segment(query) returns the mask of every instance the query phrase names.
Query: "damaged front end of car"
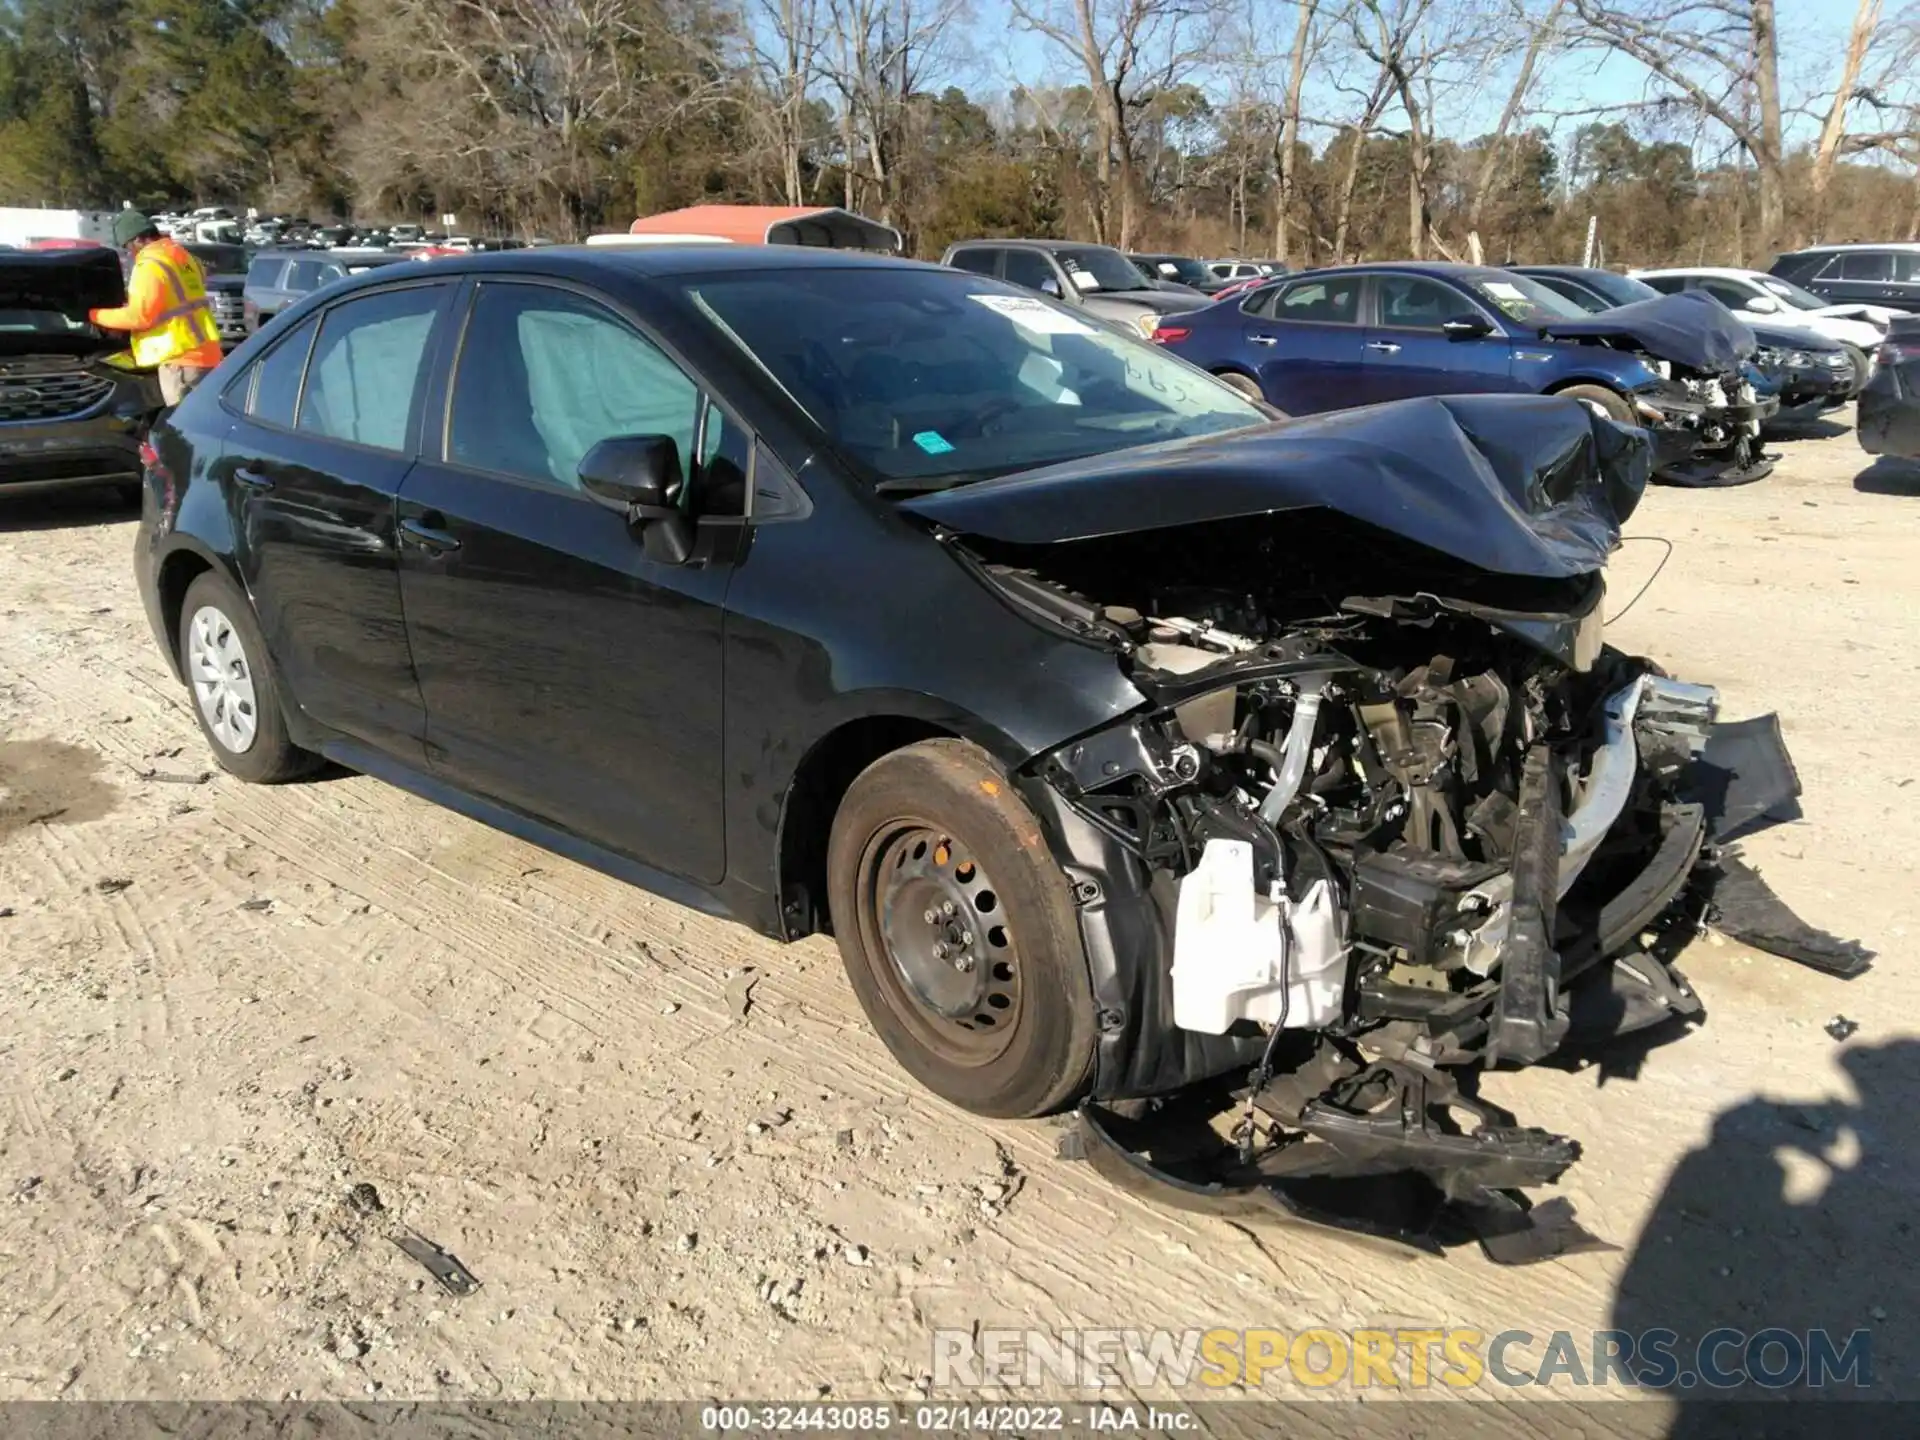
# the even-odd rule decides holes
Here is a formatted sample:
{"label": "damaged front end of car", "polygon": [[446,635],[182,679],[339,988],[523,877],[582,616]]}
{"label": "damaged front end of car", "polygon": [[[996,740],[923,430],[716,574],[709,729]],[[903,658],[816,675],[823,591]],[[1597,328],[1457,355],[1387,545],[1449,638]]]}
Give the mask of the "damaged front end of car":
{"label": "damaged front end of car", "polygon": [[1654,474],[1667,483],[1690,487],[1723,487],[1754,482],[1770,474],[1778,460],[1761,447],[1761,430],[1782,404],[1776,395],[1761,393],[1750,370],[1758,346],[1753,333],[1713,298],[1701,292],[1684,292],[1620,306],[1597,314],[1553,323],[1542,332],[1558,340],[1605,346],[1643,355],[1660,380],[1629,395],[1636,419],[1655,437]]}
{"label": "damaged front end of car", "polygon": [[1454,399],[1290,426],[1271,440],[1182,447],[1159,502],[1204,518],[1139,527],[1128,504],[1082,485],[1079,521],[997,521],[989,494],[930,500],[958,554],[1012,604],[1116,655],[1147,707],[1036,758],[1019,778],[1074,883],[1102,1029],[1093,1101],[1081,1112],[1080,1150],[1114,1180],[1198,1209],[1264,1210],[1429,1247],[1471,1233],[1503,1260],[1563,1252],[1584,1236],[1559,1209],[1534,1215],[1516,1191],[1555,1180],[1579,1155],[1574,1140],[1525,1127],[1477,1096],[1474,1076],[1702,1012],[1670,960],[1705,904],[1718,815],[1764,813],[1795,793],[1791,767],[1772,725],[1722,733],[1715,694],[1604,645],[1601,569],[1652,463],[1646,438],[1565,401]]}

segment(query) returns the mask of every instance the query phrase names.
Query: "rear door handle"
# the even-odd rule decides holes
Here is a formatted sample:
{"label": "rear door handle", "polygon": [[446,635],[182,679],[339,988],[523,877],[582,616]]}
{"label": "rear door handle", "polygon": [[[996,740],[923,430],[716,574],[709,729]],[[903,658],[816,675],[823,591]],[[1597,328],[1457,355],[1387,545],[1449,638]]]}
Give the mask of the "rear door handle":
{"label": "rear door handle", "polygon": [[1393,342],[1368,342],[1365,347],[1366,349],[1387,354],[1397,354],[1402,348],[1401,344]]}
{"label": "rear door handle", "polygon": [[273,488],[275,481],[273,477],[261,471],[242,465],[235,468],[233,475],[235,480],[251,489],[258,490],[267,490]]}
{"label": "rear door handle", "polygon": [[1250,343],[1265,346],[1273,346],[1278,344],[1278,336],[1254,334],[1248,337]]}
{"label": "rear door handle", "polygon": [[400,523],[401,540],[433,553],[447,553],[460,549],[460,542],[452,533],[427,522],[441,517],[431,515],[424,518],[405,518]]}

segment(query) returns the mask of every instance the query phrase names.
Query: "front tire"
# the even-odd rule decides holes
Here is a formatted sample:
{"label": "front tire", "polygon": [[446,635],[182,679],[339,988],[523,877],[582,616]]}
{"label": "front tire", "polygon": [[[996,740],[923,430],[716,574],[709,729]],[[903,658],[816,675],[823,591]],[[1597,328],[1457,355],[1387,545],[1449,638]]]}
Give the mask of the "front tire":
{"label": "front tire", "polygon": [[1559,397],[1585,401],[1597,406],[1612,420],[1618,423],[1631,426],[1639,423],[1629,402],[1620,394],[1603,386],[1591,384],[1576,384],[1554,392]]}
{"label": "front tire", "polygon": [[320,758],[293,745],[287,730],[278,678],[245,596],[228,580],[211,570],[194,579],[186,593],[180,615],[179,650],[197,721],[220,767],[240,778],[257,783],[272,783],[296,778],[317,768]]}
{"label": "front tire", "polygon": [[1070,886],[1033,815],[989,756],[970,743],[943,739],[922,742],[881,757],[856,778],[835,814],[828,854],[828,898],[837,941],[850,982],[873,1027],[902,1066],[928,1089],[964,1109],[994,1117],[1033,1117],[1057,1110],[1082,1094],[1091,1073],[1097,1034],[1096,1012]]}
{"label": "front tire", "polygon": [[1248,399],[1265,403],[1265,397],[1259,385],[1246,375],[1236,372],[1215,372],[1215,378]]}
{"label": "front tire", "polygon": [[1866,385],[1870,377],[1870,358],[1864,350],[1846,342],[1839,342],[1850,360],[1853,368],[1853,381],[1848,398],[1856,397]]}

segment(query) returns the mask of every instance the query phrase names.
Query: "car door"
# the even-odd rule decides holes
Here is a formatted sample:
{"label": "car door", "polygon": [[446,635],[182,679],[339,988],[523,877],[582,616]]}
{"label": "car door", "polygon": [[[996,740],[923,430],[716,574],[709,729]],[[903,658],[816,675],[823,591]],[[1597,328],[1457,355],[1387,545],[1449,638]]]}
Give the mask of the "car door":
{"label": "car door", "polygon": [[223,461],[237,502],[243,572],[266,641],[299,707],[318,722],[418,765],[423,759],[424,714],[401,611],[395,500],[416,448],[430,357],[445,328],[445,311],[458,287],[449,281],[422,280],[351,295],[304,320],[254,364]]}
{"label": "car door", "polygon": [[[1434,278],[1404,273],[1385,273],[1372,276],[1372,316],[1364,343],[1364,388],[1370,402],[1442,394],[1501,392],[1513,389],[1513,344],[1496,319],[1460,289]],[[1448,321],[1474,319],[1489,327],[1486,334],[1453,339],[1442,328]]]}
{"label": "car door", "polygon": [[[722,609],[732,555],[699,553],[685,566],[650,560],[625,515],[586,495],[576,476],[580,460],[600,439],[661,434],[674,440],[688,498],[699,489],[703,515],[744,508],[743,478],[748,436],[634,320],[599,297],[549,281],[485,278],[469,287],[463,334],[435,413],[438,432],[401,492],[402,588],[408,632],[428,716],[428,762],[457,784],[663,870],[712,883],[726,868],[721,808]],[[740,531],[702,527],[703,535],[738,538]]]}
{"label": "car door", "polygon": [[1253,371],[1267,399],[1289,414],[1308,414],[1366,404],[1373,398],[1363,388],[1365,330],[1360,312],[1365,278],[1354,274],[1307,278],[1258,293],[1243,311],[1241,360]]}

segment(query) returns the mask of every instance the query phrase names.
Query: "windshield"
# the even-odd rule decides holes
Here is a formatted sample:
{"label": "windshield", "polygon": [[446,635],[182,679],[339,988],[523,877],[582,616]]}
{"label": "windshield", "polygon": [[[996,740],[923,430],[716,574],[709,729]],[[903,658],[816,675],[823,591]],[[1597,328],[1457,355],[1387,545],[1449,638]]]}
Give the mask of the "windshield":
{"label": "windshield", "polygon": [[1475,295],[1497,309],[1507,317],[1526,325],[1545,325],[1556,319],[1584,318],[1588,312],[1580,306],[1530,277],[1509,272],[1489,270],[1464,274],[1459,277]]}
{"label": "windshield", "polygon": [[1803,310],[1816,310],[1825,308],[1829,303],[1792,283],[1770,275],[1760,275],[1755,278],[1766,290],[1795,308]]}
{"label": "windshield", "polygon": [[1661,298],[1661,292],[1643,282],[1628,276],[1596,270],[1584,272],[1581,277],[1588,286],[1601,294],[1616,307],[1645,300]]}
{"label": "windshield", "polygon": [[1266,415],[1226,386],[1158,349],[1047,301],[964,272],[853,268],[764,271],[688,278],[689,301],[773,379],[846,455],[892,490],[928,490],[1148,443],[1217,433],[1264,423]]}
{"label": "windshield", "polygon": [[1192,286],[1210,283],[1216,278],[1208,266],[1194,259],[1176,256],[1149,256],[1137,257],[1148,265],[1157,277]]}
{"label": "windshield", "polygon": [[1134,265],[1119,251],[1104,246],[1063,247],[1052,252],[1077,288],[1084,292],[1118,292],[1147,290],[1153,288]]}

